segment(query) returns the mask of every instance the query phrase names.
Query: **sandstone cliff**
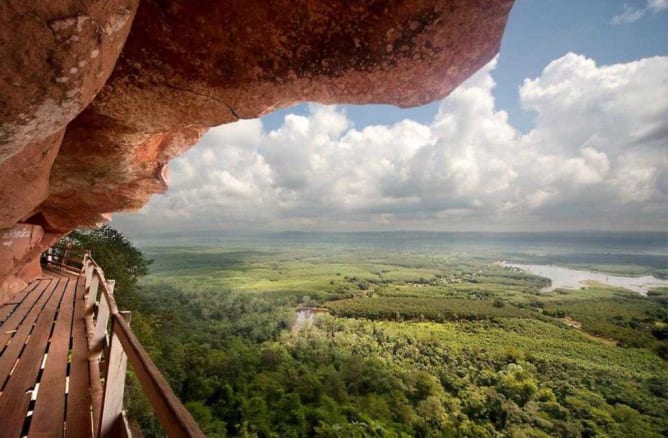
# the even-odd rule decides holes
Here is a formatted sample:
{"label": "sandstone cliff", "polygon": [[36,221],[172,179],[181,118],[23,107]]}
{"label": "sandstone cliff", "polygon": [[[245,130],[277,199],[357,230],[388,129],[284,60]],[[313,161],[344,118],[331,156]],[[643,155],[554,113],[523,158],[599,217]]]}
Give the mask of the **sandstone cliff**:
{"label": "sandstone cliff", "polygon": [[496,54],[512,0],[167,0],[57,0],[46,2],[7,0],[0,3],[0,237],[0,299],[39,273],[38,254],[59,236],[78,226],[94,226],[108,219],[111,212],[141,208],[153,194],[166,191],[168,161],[189,148],[212,126],[262,115],[281,107],[304,101],[331,103],[387,103],[409,107],[442,98]]}

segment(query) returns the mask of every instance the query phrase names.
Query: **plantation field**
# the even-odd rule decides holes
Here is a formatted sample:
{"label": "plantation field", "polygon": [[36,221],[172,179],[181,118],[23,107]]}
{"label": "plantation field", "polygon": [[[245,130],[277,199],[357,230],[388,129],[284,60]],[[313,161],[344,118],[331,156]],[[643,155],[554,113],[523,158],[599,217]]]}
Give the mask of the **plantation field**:
{"label": "plantation field", "polygon": [[512,306],[506,306],[503,301],[475,300],[470,299],[422,297],[374,297],[333,301],[325,305],[333,315],[350,318],[364,318],[374,320],[425,320],[441,322],[453,320],[488,320],[500,318],[528,318],[532,316],[528,310]]}
{"label": "plantation field", "polygon": [[[667,290],[655,290],[647,296],[599,285],[540,294],[548,280],[495,265],[498,254],[422,249],[390,249],[327,247],[320,244],[302,247],[156,247],[143,250],[153,261],[150,275],[142,279],[133,311],[133,328],[208,436],[298,437],[303,436],[393,437],[397,436],[532,437],[563,436],[662,437],[668,432]],[[130,388],[127,404],[132,418],[138,418],[146,436],[162,435],[139,392]],[[297,310],[310,306],[328,308],[309,325],[295,326]],[[624,270],[616,258],[610,270]],[[629,264],[628,271],[647,272]]]}

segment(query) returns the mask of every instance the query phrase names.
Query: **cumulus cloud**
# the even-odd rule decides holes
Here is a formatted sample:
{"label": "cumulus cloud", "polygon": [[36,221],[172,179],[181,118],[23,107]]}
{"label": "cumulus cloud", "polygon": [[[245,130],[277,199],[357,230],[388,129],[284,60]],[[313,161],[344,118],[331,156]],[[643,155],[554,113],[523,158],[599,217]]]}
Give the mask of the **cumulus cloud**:
{"label": "cumulus cloud", "polygon": [[279,128],[268,132],[258,119],[213,128],[194,149],[171,164],[172,183],[168,194],[154,198],[134,223],[151,220],[166,226],[210,228],[216,226],[292,229],[307,227],[328,229],[420,228],[437,229],[555,229],[613,227],[667,228],[668,211],[668,95],[666,89],[668,58],[656,57],[623,64],[599,67],[593,60],[571,52],[547,65],[539,77],[525,80],[518,92],[524,109],[536,115],[532,129],[524,135],[510,124],[506,113],[495,106],[493,73],[497,60],[492,61],[441,102],[433,121],[427,125],[407,119],[392,125],[373,125],[357,130],[343,109],[333,106],[311,105],[306,115],[288,114]]}
{"label": "cumulus cloud", "polygon": [[624,4],[623,10],[620,14],[616,15],[610,20],[613,25],[618,25],[634,23],[643,17],[648,14],[655,14],[668,9],[668,0],[647,0],[646,5],[639,7],[634,7],[628,4]]}

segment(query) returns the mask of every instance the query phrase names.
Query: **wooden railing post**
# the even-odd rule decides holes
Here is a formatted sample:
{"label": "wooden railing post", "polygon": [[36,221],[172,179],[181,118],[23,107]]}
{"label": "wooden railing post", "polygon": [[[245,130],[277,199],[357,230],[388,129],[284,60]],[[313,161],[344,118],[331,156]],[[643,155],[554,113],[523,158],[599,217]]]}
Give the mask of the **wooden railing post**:
{"label": "wooden railing post", "polygon": [[97,296],[100,279],[99,275],[95,269],[91,279],[88,289],[88,294],[86,300],[86,310],[88,314],[92,314],[94,312],[97,301]]}
{"label": "wooden railing post", "polygon": [[[100,356],[106,344],[106,329],[110,311],[104,293],[100,294],[100,303],[96,302],[97,291],[101,281],[102,289],[109,289],[108,285],[102,280],[100,280],[100,275],[94,263],[85,255],[83,269],[85,273],[92,272],[86,297],[86,322],[89,350],[88,362],[91,381],[91,389],[93,428],[95,433],[99,433],[100,413],[103,400],[104,390],[101,383],[100,372]],[[94,318],[96,313],[98,318]],[[97,312],[94,311],[97,306]]]}
{"label": "wooden railing post", "polygon": [[[112,325],[110,346],[107,364],[107,369],[98,436],[100,438],[105,438],[119,435],[114,427],[119,425],[123,408],[123,400],[125,385],[125,381],[127,366],[127,356],[119,339],[115,332],[114,327],[116,323],[112,318]],[[127,311],[120,312],[122,316],[129,325],[132,314]]]}
{"label": "wooden railing post", "polygon": [[[93,337],[91,344],[92,353],[99,357],[100,354],[107,345],[107,328],[110,314],[109,305],[107,301],[106,294],[102,293],[99,300],[97,315]],[[109,294],[113,295],[115,280],[107,280],[107,289]]]}
{"label": "wooden railing post", "polygon": [[93,277],[93,273],[95,269],[94,265],[90,262],[88,258],[87,257],[84,263],[85,279],[85,286],[87,289],[90,285]]}

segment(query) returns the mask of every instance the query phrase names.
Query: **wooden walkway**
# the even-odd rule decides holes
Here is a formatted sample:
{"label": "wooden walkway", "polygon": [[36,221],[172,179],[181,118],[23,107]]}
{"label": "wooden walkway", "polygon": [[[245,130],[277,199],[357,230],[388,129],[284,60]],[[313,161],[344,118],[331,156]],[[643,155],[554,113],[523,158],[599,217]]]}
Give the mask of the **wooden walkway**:
{"label": "wooden walkway", "polygon": [[10,302],[0,306],[0,438],[31,437],[92,437],[90,376],[88,361],[88,342],[85,319],[84,276],[53,275],[33,282]]}
{"label": "wooden walkway", "polygon": [[130,313],[118,310],[113,294],[115,281],[105,279],[103,271],[85,250],[82,261],[76,264],[66,263],[70,249],[56,251],[52,248],[48,254],[45,276],[33,282],[10,301],[0,305],[0,438],[34,437],[39,438],[132,438],[132,432],[123,404],[127,364],[131,365],[155,415],[168,436],[205,438],[191,415],[177,397],[129,327]]}

